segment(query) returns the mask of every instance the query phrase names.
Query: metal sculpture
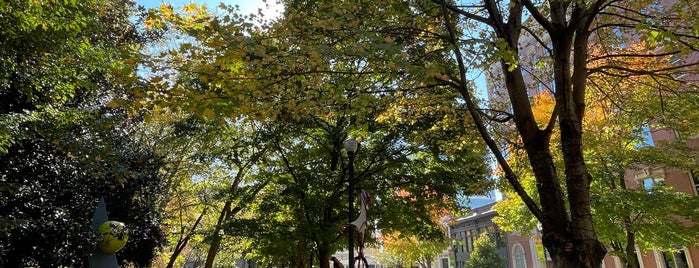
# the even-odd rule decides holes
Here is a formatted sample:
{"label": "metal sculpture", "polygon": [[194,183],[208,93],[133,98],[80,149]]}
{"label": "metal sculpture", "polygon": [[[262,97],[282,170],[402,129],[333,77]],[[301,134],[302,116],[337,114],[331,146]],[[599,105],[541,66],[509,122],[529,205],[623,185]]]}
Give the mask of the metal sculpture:
{"label": "metal sculpture", "polygon": [[124,246],[128,237],[127,231],[123,223],[112,221],[108,221],[106,206],[104,198],[100,198],[100,199],[93,215],[91,227],[93,231],[97,234],[100,241],[95,251],[89,256],[88,260],[90,268],[117,268],[119,267],[115,253]]}
{"label": "metal sculpture", "polygon": [[371,203],[371,196],[367,192],[362,189],[359,193],[360,200],[361,204],[360,211],[358,218],[348,224],[352,226],[357,230],[358,234],[358,244],[357,255],[355,258],[357,265],[357,267],[361,267],[362,261],[365,268],[369,266],[363,253],[364,245],[366,234],[366,230],[368,229],[367,216],[367,211],[368,207]]}

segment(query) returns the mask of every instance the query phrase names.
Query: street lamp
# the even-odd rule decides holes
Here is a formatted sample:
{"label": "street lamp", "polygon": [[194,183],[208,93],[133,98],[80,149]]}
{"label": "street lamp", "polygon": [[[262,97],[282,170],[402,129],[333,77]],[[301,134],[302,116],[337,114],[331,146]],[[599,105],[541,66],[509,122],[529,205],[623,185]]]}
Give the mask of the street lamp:
{"label": "street lamp", "polygon": [[[352,221],[353,215],[353,203],[354,195],[353,197],[354,185],[354,158],[359,145],[357,141],[352,137],[348,137],[344,144],[349,160],[349,167],[348,190],[348,221]],[[354,228],[350,226],[348,232],[349,268],[354,268],[354,243],[353,239],[354,235]]]}

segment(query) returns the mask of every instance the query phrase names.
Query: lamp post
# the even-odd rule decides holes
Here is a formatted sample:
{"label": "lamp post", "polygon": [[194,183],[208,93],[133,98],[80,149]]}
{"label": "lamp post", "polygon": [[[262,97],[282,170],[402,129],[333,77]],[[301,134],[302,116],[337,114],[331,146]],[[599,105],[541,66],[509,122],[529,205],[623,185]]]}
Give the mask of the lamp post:
{"label": "lamp post", "polygon": [[[349,164],[348,193],[348,221],[352,221],[353,215],[353,201],[354,197],[353,193],[354,189],[354,158],[359,144],[353,137],[349,137],[344,143],[345,148],[349,159]],[[354,234],[354,228],[350,226],[348,232],[348,246],[349,258],[348,262],[349,266],[348,268],[354,268],[354,240],[353,242]]]}

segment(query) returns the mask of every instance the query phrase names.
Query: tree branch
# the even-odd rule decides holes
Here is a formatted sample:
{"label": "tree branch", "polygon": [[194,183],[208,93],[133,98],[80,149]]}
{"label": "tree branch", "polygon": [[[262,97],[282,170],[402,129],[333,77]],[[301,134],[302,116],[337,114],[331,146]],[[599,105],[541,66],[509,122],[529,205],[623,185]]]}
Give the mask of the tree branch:
{"label": "tree branch", "polygon": [[493,21],[492,19],[491,19],[476,15],[476,14],[468,12],[448,3],[447,4],[445,0],[431,0],[435,3],[447,8],[448,9],[469,19],[472,19],[490,26],[494,26]]}
{"label": "tree branch", "polygon": [[538,9],[530,0],[522,0],[523,4],[532,16],[546,31],[550,33],[553,31],[553,27],[551,23]]}
{"label": "tree branch", "polygon": [[498,163],[502,168],[505,173],[506,178],[513,188],[537,219],[543,219],[544,215],[540,208],[522,186],[513,170],[512,170],[507,161],[495,142],[489,134],[481,118],[478,110],[469,91],[466,76],[467,71],[464,63],[462,54],[457,42],[455,30],[451,25],[446,3],[442,3],[444,14],[445,24],[449,33],[449,41],[453,49],[458,64],[460,76],[456,89],[464,98],[468,109],[481,136],[496,158]]}

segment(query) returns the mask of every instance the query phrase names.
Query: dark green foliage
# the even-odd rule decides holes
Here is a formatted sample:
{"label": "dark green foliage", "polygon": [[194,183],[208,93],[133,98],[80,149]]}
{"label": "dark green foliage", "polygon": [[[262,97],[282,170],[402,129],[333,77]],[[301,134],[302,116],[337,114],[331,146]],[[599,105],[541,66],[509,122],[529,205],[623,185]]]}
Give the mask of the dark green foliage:
{"label": "dark green foliage", "polygon": [[0,263],[8,267],[20,267],[30,265],[48,267],[57,265],[84,266],[97,241],[90,228],[92,214],[99,197],[105,197],[110,219],[125,222],[130,230],[129,242],[118,254],[119,259],[143,266],[148,264],[153,257],[154,249],[160,245],[162,237],[158,226],[160,222],[160,196],[164,195],[165,187],[158,175],[158,170],[162,163],[154,153],[129,137],[132,133],[126,131],[127,125],[118,123],[124,116],[112,114],[104,114],[97,118],[85,117],[96,121],[91,123],[82,120],[58,126],[49,120],[25,125],[30,137],[20,141],[0,158],[0,185],[6,185],[7,189],[0,191],[0,218],[5,219],[0,237]]}
{"label": "dark green foliage", "polygon": [[166,187],[158,174],[162,162],[152,149],[136,138],[140,121],[126,115],[124,111],[106,108],[108,102],[124,97],[125,82],[131,81],[138,48],[153,36],[139,32],[133,21],[136,10],[131,0],[86,1],[52,1],[44,2],[12,0],[0,2],[0,117],[0,267],[55,266],[84,267],[97,241],[90,228],[92,214],[99,198],[105,197],[110,219],[126,222],[131,234],[126,247],[117,254],[121,262],[130,262],[138,266],[146,266],[153,257],[154,249],[160,245],[162,235],[159,230],[161,200]]}

